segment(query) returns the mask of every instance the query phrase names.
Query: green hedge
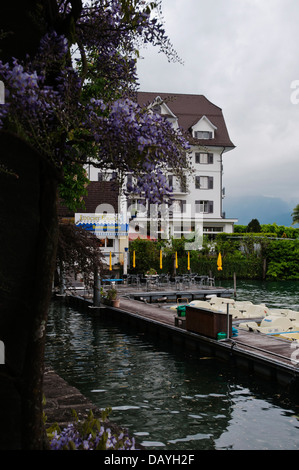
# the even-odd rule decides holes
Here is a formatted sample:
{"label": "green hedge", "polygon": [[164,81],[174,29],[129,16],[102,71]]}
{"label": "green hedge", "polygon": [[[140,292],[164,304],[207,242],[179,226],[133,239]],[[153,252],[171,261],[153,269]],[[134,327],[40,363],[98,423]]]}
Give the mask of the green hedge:
{"label": "green hedge", "polygon": [[217,256],[212,257],[210,256],[198,256],[198,254],[194,254],[191,258],[192,259],[191,264],[192,271],[202,275],[210,275],[220,280],[232,279],[235,273],[238,278],[245,279],[262,279],[263,275],[263,260],[255,256],[251,257],[246,257],[238,254],[232,255],[228,255],[222,258],[222,270],[218,270],[217,265]]}
{"label": "green hedge", "polygon": [[[287,238],[273,239],[268,237],[269,233],[265,234],[245,234],[241,237],[237,238],[236,234],[220,234],[216,237],[214,255],[210,255],[210,248],[206,240],[202,251],[190,251],[190,272],[202,275],[210,275],[218,279],[233,279],[234,272],[239,279],[267,279],[272,280],[299,279],[299,239],[292,240]],[[174,274],[175,253],[177,252],[178,262],[177,274],[188,273],[187,265],[188,261],[184,239],[174,240],[170,243],[165,240],[158,241],[144,240],[138,239],[130,243],[130,273],[146,273],[150,268],[154,268],[158,273],[165,273]],[[222,255],[223,269],[218,272],[217,265],[217,256],[220,251]],[[135,249],[136,268],[132,267],[132,254]],[[163,252],[163,266],[160,270],[160,248]],[[263,271],[265,265],[267,271]]]}
{"label": "green hedge", "polygon": [[[184,242],[176,240],[175,246],[169,246],[164,242],[155,242],[148,240],[142,240],[138,239],[130,243],[130,264],[129,273],[145,274],[150,268],[154,268],[158,273],[165,273],[174,274],[175,252],[177,252],[178,262],[178,267],[175,274],[183,274],[188,273],[188,253],[184,248]],[[262,277],[262,260],[256,256],[248,257],[244,256],[238,250],[232,253],[223,254],[223,267],[222,271],[218,271],[217,266],[217,255],[210,255],[195,251],[190,251],[190,272],[202,275],[210,275],[218,279],[232,279],[234,272],[239,278],[250,279],[258,279]],[[160,270],[160,248],[163,252],[163,266]],[[133,251],[135,251],[135,268],[133,268]]]}

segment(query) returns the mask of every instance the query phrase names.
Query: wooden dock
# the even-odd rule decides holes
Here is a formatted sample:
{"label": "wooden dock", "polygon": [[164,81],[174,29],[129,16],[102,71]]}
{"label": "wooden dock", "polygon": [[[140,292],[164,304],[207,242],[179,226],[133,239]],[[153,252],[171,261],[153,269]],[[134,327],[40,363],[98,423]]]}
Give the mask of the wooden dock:
{"label": "wooden dock", "polygon": [[[283,385],[292,383],[299,380],[299,348],[294,348],[295,343],[284,339],[259,333],[248,332],[237,327],[237,322],[232,324],[238,329],[238,335],[224,340],[219,340],[203,336],[185,329],[183,321],[180,326],[175,324],[176,312],[160,305],[152,305],[131,299],[121,298],[119,309],[114,309],[114,313],[125,321],[139,323],[141,328],[155,331],[164,338],[180,344],[204,355],[212,355],[226,360],[233,361],[236,365],[246,369],[250,372],[272,379]],[[298,358],[295,356],[298,351]]]}
{"label": "wooden dock", "polygon": [[[117,290],[120,297],[126,297],[131,299],[145,301],[149,303],[162,302],[176,302],[180,299],[189,302],[193,300],[207,300],[210,296],[229,297],[234,297],[234,290],[231,288],[226,288],[219,286],[213,286],[193,284],[185,285],[181,283],[170,283],[163,285],[154,285],[148,288],[143,284],[129,285],[122,283],[114,283],[114,286]],[[72,287],[68,287],[67,292],[72,295],[80,295],[91,299],[93,295],[92,291],[86,289],[78,283]],[[110,284],[105,284],[104,287],[106,291],[110,288]]]}
{"label": "wooden dock", "polygon": [[171,341],[181,347],[190,349],[194,352],[204,356],[213,356],[225,360],[254,374],[273,380],[282,385],[299,385],[299,343],[294,343],[288,340],[259,333],[250,332],[238,328],[238,321],[233,321],[233,326],[237,328],[239,335],[220,340],[201,335],[195,332],[186,330],[184,320],[178,322],[174,321],[177,316],[175,311],[168,308],[162,303],[148,303],[146,299],[137,300],[124,295],[120,299],[120,308],[114,308],[103,305],[93,308],[91,300],[81,298],[77,296],[68,296],[69,301],[76,305],[83,306],[95,314],[112,316],[118,321],[136,326],[144,332],[148,332],[167,341]]}
{"label": "wooden dock", "polygon": [[193,300],[204,300],[213,295],[223,297],[232,297],[234,294],[234,290],[230,288],[225,288],[220,286],[210,285],[201,285],[194,283],[188,283],[186,284],[178,282],[179,283],[168,283],[155,285],[135,284],[130,284],[116,283],[115,286],[120,296],[125,296],[137,300],[145,300],[149,303],[158,302],[160,301],[175,302],[179,299],[184,299],[189,302]]}
{"label": "wooden dock", "polygon": [[162,301],[175,302],[180,299],[186,300],[189,302],[193,300],[206,300],[208,297],[213,295],[226,297],[230,297],[233,295],[233,291],[230,289],[226,289],[213,287],[209,287],[197,289],[193,287],[186,289],[158,290],[147,291],[143,290],[139,291],[132,291],[129,295],[132,299],[139,300],[145,300],[150,303]]}

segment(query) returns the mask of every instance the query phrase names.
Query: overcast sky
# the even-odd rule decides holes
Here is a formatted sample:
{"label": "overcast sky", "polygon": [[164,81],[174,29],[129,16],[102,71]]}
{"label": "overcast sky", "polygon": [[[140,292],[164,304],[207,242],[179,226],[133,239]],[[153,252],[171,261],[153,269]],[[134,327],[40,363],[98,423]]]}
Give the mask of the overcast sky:
{"label": "overcast sky", "polygon": [[296,92],[290,85],[298,79],[298,92],[294,97],[299,99],[299,0],[162,0],[166,32],[185,65],[171,63],[153,47],[142,51],[143,60],[139,62],[138,71],[141,91],[198,94],[202,94],[222,109],[231,139],[237,148],[224,155],[224,184],[227,196],[256,195],[275,197],[299,202],[299,104],[291,103],[291,94]]}

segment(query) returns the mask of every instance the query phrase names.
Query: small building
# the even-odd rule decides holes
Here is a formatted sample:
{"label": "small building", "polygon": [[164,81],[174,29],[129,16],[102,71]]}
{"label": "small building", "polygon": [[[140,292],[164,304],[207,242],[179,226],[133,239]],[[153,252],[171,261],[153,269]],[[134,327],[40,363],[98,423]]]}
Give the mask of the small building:
{"label": "small building", "polygon": [[113,273],[119,271],[120,266],[123,265],[125,253],[128,248],[129,239],[128,238],[128,225],[121,220],[119,216],[119,188],[111,181],[91,181],[87,188],[88,193],[83,199],[85,208],[79,209],[77,213],[73,213],[66,207],[61,204],[58,209],[58,214],[59,218],[62,223],[72,223],[94,233],[98,237],[99,248],[103,253],[107,268],[110,267],[110,252],[111,254],[111,261]]}

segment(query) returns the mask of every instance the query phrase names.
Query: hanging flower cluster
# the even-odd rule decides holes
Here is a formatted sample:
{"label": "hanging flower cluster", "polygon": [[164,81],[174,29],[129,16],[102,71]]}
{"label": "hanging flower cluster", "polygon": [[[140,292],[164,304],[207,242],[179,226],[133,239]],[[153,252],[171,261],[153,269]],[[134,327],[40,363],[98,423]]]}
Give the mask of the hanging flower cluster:
{"label": "hanging flower cluster", "polygon": [[[61,171],[67,171],[74,162],[81,165],[90,162],[102,168],[118,170],[119,174],[132,173],[138,177],[138,183],[134,188],[135,194],[148,198],[152,202],[160,202],[171,193],[163,171],[170,167],[178,173],[189,166],[186,157],[189,147],[185,138],[160,116],[138,106],[134,98],[134,94],[137,84],[136,72],[137,42],[157,44],[168,56],[169,60],[177,59],[160,21],[152,13],[153,7],[160,8],[160,3],[148,3],[142,0],[97,0],[83,7],[70,35],[59,34],[53,29],[43,36],[35,56],[22,60],[12,59],[11,63],[0,62],[0,78],[5,84],[5,104],[0,107],[0,128],[14,132],[32,145]],[[70,12],[72,1],[56,2],[62,23]],[[79,52],[78,65],[72,58],[74,44]]]}

